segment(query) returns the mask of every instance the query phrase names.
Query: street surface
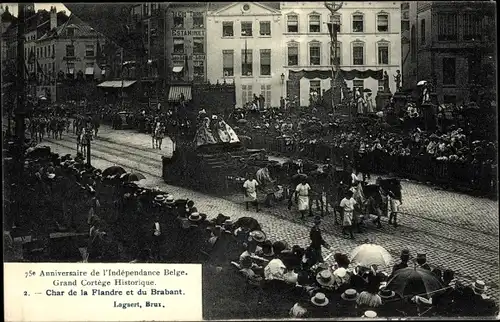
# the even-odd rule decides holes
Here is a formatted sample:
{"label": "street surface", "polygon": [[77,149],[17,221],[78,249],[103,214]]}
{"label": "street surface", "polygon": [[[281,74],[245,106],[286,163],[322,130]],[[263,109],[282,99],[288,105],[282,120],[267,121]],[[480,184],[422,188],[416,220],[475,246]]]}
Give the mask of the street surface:
{"label": "street surface", "polygon": [[[355,235],[355,240],[349,240],[342,236],[340,227],[334,224],[333,216],[327,216],[323,219],[322,226],[324,238],[331,246],[331,250],[323,250],[324,257],[337,251],[348,253],[355,247],[368,241],[382,245],[398,260],[402,248],[408,248],[413,257],[419,252],[426,253],[428,262],[432,267],[449,268],[454,270],[457,278],[465,283],[471,283],[477,279],[484,280],[488,288],[487,295],[499,300],[499,250],[498,231],[499,227],[498,202],[489,199],[474,197],[454,192],[439,190],[425,185],[403,181],[403,203],[400,208],[402,212],[398,217],[399,227],[395,228],[387,224],[387,218],[383,219],[383,228],[370,227],[360,234]],[[162,150],[152,150],[151,139],[149,135],[130,130],[112,130],[109,126],[101,125],[98,136],[92,143],[92,163],[95,167],[103,169],[113,165],[119,165],[130,171],[142,172],[147,178],[138,184],[147,187],[157,187],[177,198],[188,198],[193,200],[200,211],[206,213],[209,219],[220,213],[230,216],[234,220],[242,216],[251,216],[259,221],[268,237],[273,240],[285,240],[291,245],[307,246],[309,241],[309,232],[313,220],[300,221],[296,210],[289,211],[284,204],[258,212],[245,210],[242,196],[231,196],[224,199],[211,196],[184,188],[165,184],[161,177],[162,165],[161,156],[172,154],[172,143],[168,138],[164,140]],[[47,139],[41,144],[50,146],[53,151],[62,155],[69,153],[75,154],[76,138],[73,133],[65,133],[62,140]]]}

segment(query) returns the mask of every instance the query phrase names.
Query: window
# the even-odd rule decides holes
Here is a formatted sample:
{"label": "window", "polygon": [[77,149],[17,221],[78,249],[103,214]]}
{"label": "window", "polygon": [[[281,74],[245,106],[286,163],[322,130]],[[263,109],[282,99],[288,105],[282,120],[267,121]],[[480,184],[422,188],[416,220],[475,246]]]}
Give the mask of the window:
{"label": "window", "polygon": [[321,61],[321,44],[319,43],[311,43],[309,48],[310,60],[310,65],[320,65]]}
{"label": "window", "polygon": [[94,57],[95,54],[94,49],[94,45],[86,45],[86,49],[85,56],[88,57]]}
{"label": "window", "polygon": [[243,49],[242,52],[242,63],[241,61],[242,67],[242,76],[252,76],[253,74],[252,67],[253,63],[252,58],[252,49],[247,49],[245,53],[245,49]]}
{"label": "window", "polygon": [[313,14],[315,15],[309,15],[309,32],[314,33],[319,33],[320,31],[320,15]]}
{"label": "window", "polygon": [[223,75],[226,76],[234,76],[234,51],[232,50],[223,50]]}
{"label": "window", "polygon": [[330,58],[331,64],[338,64],[340,65],[342,60],[341,59],[342,54],[341,53],[341,43],[339,42],[337,42],[335,46],[336,46],[335,51],[332,50],[332,43],[330,43]]}
{"label": "window", "polygon": [[69,57],[74,57],[75,55],[75,49],[73,45],[66,45],[66,56]]}
{"label": "window", "polygon": [[47,57],[47,47],[43,47],[43,57]]}
{"label": "window", "polygon": [[242,85],[242,103],[245,104],[249,102],[253,101],[252,85]]}
{"label": "window", "polygon": [[52,62],[52,71],[55,76],[56,69],[55,68],[55,62]]}
{"label": "window", "polygon": [[261,49],[260,52],[260,75],[266,76],[270,76],[271,74],[271,50],[269,49]]}
{"label": "window", "polygon": [[387,43],[379,43],[378,46],[378,64],[389,64],[389,44]]}
{"label": "window", "polygon": [[378,32],[388,32],[389,30],[389,18],[388,14],[381,14],[377,15],[377,28]]}
{"label": "window", "polygon": [[[341,18],[340,14],[337,14],[333,15],[333,23],[333,24],[337,26],[336,29],[337,27],[337,32],[341,32]],[[332,19],[331,17],[329,21],[331,21]]]}
{"label": "window", "polygon": [[464,32],[463,36],[464,40],[480,40],[481,38],[481,18],[476,16],[477,15],[469,14],[465,14],[463,17]]}
{"label": "window", "polygon": [[410,29],[409,25],[409,21],[407,20],[403,20],[405,21],[401,21],[401,29],[402,33],[404,31],[409,31]]}
{"label": "window", "polygon": [[193,61],[193,76],[196,78],[204,78],[205,72],[204,61]]}
{"label": "window", "polygon": [[363,32],[364,26],[364,19],[363,15],[359,14],[355,14],[357,15],[353,15],[353,32]]}
{"label": "window", "polygon": [[71,71],[75,69],[75,63],[67,63],[67,67],[70,74],[71,72]]}
{"label": "window", "polygon": [[52,48],[52,57],[55,57],[56,52],[55,51],[55,46],[53,43]]}
{"label": "window", "polygon": [[260,24],[260,35],[263,36],[270,36],[271,34],[271,25],[269,21],[261,21]]}
{"label": "window", "polygon": [[203,13],[201,12],[193,12],[193,28],[204,28],[204,20]]}
{"label": "window", "polygon": [[265,100],[265,101],[264,105],[269,108],[271,103],[272,95],[271,89],[271,85],[261,85],[261,93],[263,96]]}
{"label": "window", "polygon": [[225,21],[224,23],[223,21],[223,37],[233,37],[234,35],[233,26],[233,22],[229,22]]}
{"label": "window", "polygon": [[205,53],[204,48],[204,38],[202,37],[194,37],[193,40],[193,53],[196,54],[203,54]]}
{"label": "window", "polygon": [[38,59],[40,56],[40,48],[36,48],[36,55]]}
{"label": "window", "polygon": [[288,66],[298,66],[299,57],[298,46],[297,44],[289,44],[288,47]]}
{"label": "window", "polygon": [[252,22],[241,22],[241,36],[252,36]]}
{"label": "window", "polygon": [[184,38],[173,38],[173,42],[174,46],[173,52],[177,54],[179,53],[183,54],[184,52]]}
{"label": "window", "polygon": [[456,83],[456,59],[454,58],[443,58],[443,85],[455,85]]}
{"label": "window", "polygon": [[66,33],[67,31],[67,36],[70,37],[74,37],[74,28],[72,27],[68,27]]}
{"label": "window", "polygon": [[51,57],[51,47],[50,46],[46,47],[48,48],[48,57]]}
{"label": "window", "polygon": [[356,90],[359,90],[359,93],[362,94],[364,89],[364,80],[355,80],[357,79],[353,80],[353,91],[355,94]]}
{"label": "window", "polygon": [[364,65],[364,45],[361,43],[357,43],[353,44],[353,65]]}
{"label": "window", "polygon": [[298,31],[298,16],[296,15],[291,15],[287,16],[287,31],[290,33],[297,33]]}
{"label": "window", "polygon": [[446,41],[457,40],[457,16],[453,14],[438,14],[438,41]]}
{"label": "window", "polygon": [[379,92],[383,92],[384,90],[384,80],[378,80],[378,90]]}
{"label": "window", "polygon": [[321,94],[321,81],[319,80],[311,80],[310,83],[310,94],[314,92],[318,94]]}
{"label": "window", "polygon": [[178,29],[180,28],[184,28],[184,16],[182,12],[174,12],[173,22],[174,28]]}
{"label": "window", "polygon": [[426,29],[425,23],[425,19],[422,19],[421,22],[420,34],[421,38],[421,44],[425,44],[425,35],[426,37],[425,33]]}

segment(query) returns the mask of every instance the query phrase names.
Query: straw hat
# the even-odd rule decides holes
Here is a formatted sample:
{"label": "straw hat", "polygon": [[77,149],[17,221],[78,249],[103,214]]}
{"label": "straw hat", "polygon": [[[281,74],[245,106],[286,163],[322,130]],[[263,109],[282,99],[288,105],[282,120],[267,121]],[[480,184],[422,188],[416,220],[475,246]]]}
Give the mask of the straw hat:
{"label": "straw hat", "polygon": [[480,280],[476,280],[472,285],[473,290],[477,293],[484,293],[487,289],[487,288],[484,281]]}
{"label": "straw hat", "polygon": [[154,201],[158,203],[162,203],[165,202],[165,196],[163,195],[157,195],[156,197],[155,195]]}
{"label": "straw hat", "polygon": [[395,296],[395,292],[387,289],[385,288],[384,288],[379,291],[379,296],[383,299],[389,299]]}
{"label": "straw hat", "polygon": [[348,289],[343,293],[342,293],[341,297],[343,300],[350,301],[356,301],[359,295],[357,291],[354,289]]}
{"label": "straw hat", "polygon": [[377,313],[375,311],[369,310],[367,311],[365,311],[362,317],[371,318],[375,318],[377,317]]}
{"label": "straw hat", "polygon": [[319,292],[317,293],[316,293],[314,297],[311,298],[311,301],[314,305],[322,307],[328,305],[329,301],[327,297],[326,297],[324,293]]}
{"label": "straw hat", "polygon": [[168,195],[165,200],[165,203],[168,204],[173,204],[175,201],[173,196],[169,195]]}
{"label": "straw hat", "polygon": [[342,267],[337,269],[332,273],[336,276],[342,279],[343,278],[346,276],[347,272],[348,271],[344,268]]}
{"label": "straw hat", "polygon": [[249,241],[253,240],[260,243],[260,242],[264,242],[266,240],[266,236],[265,233],[259,230],[255,230],[249,233],[249,237],[248,239]]}
{"label": "straw hat", "polygon": [[54,179],[56,175],[53,173],[49,173],[47,177],[50,179]]}
{"label": "straw hat", "polygon": [[326,269],[319,272],[316,276],[316,280],[320,285],[325,286],[332,286],[334,283],[335,282],[332,274],[330,270]]}
{"label": "straw hat", "polygon": [[188,218],[189,221],[196,222],[200,221],[202,219],[201,215],[197,212],[193,212]]}

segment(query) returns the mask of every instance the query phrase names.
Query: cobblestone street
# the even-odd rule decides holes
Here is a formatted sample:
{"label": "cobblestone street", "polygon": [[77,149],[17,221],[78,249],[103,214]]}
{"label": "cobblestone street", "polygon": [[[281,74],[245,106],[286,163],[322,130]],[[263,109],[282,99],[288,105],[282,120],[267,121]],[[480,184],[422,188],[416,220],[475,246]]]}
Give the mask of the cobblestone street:
{"label": "cobblestone street", "polygon": [[[369,228],[352,240],[343,238],[339,226],[335,225],[332,215],[325,217],[322,225],[326,241],[332,246],[331,252],[339,251],[348,252],[358,245],[370,240],[385,247],[397,259],[402,248],[408,248],[414,257],[418,251],[426,253],[429,264],[433,267],[452,268],[456,273],[457,278],[467,283],[477,279],[483,279],[489,288],[488,295],[498,299],[499,284],[498,201],[469,196],[453,192],[440,190],[424,185],[403,180],[403,202],[399,219],[400,226],[395,228],[384,222],[381,229]],[[153,187],[157,186],[175,197],[193,199],[199,209],[211,218],[221,213],[237,218],[243,216],[252,216],[261,223],[266,234],[272,239],[284,239],[290,244],[306,246],[309,240],[309,230],[313,223],[300,221],[295,210],[290,211],[282,204],[270,209],[264,208],[262,212],[245,211],[242,196],[232,196],[222,199],[183,188],[165,184],[161,176],[161,156],[172,154],[172,145],[169,139],[164,140],[165,147],[161,150],[152,150],[151,145],[151,137],[146,134],[123,130],[111,130],[109,126],[102,125],[100,129],[98,138],[92,142],[92,165],[102,169],[112,165],[116,165],[145,174],[147,178],[139,183],[144,186]],[[75,153],[76,143],[74,134],[64,134],[63,140],[48,139],[41,145],[49,145],[53,151],[60,154]]]}

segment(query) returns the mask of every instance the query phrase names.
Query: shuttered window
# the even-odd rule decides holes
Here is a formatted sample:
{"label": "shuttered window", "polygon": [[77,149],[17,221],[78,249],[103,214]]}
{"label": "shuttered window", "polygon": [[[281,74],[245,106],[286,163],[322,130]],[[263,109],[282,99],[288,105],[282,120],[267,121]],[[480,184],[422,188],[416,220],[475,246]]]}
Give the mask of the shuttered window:
{"label": "shuttered window", "polygon": [[260,74],[266,76],[272,75],[271,74],[271,50],[269,49],[261,49],[260,52]]}
{"label": "shuttered window", "polygon": [[234,76],[234,51],[232,50],[223,50],[223,75],[226,76]]}

